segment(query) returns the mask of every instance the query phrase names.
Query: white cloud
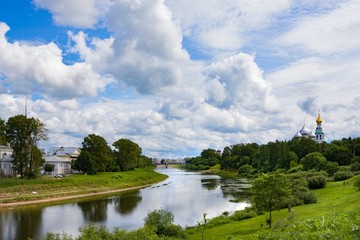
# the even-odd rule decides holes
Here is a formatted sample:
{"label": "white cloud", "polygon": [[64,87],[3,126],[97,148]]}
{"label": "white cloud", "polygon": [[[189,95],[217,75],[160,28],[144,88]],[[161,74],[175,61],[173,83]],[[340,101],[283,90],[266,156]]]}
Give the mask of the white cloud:
{"label": "white cloud", "polygon": [[114,54],[111,59],[107,62],[109,71],[119,80],[126,82],[128,85],[133,86],[141,93],[154,93],[164,86],[172,85],[182,79],[182,68],[189,60],[188,54],[182,47],[182,35],[179,26],[173,21],[171,13],[161,0],[151,0],[137,1],[117,0],[111,8],[107,17],[108,26],[110,31],[114,32],[115,39],[113,44]]}
{"label": "white cloud", "polygon": [[179,22],[185,35],[195,42],[200,49],[223,55],[222,53],[216,50],[228,51],[232,54],[237,51],[249,41],[251,41],[251,33],[255,31],[261,30],[273,23],[273,19],[291,7],[291,0],[282,0],[270,1],[254,0],[250,1],[244,0],[239,0],[235,1],[229,0],[222,1],[212,0],[201,0],[197,1],[185,0],[180,1],[172,0],[165,0],[166,3],[172,11],[175,17]]}
{"label": "white cloud", "polygon": [[305,16],[298,21],[290,30],[290,31],[276,39],[275,42],[298,47],[309,52],[314,52],[324,54],[346,54],[350,53],[356,48],[358,53],[360,49],[360,44],[357,37],[360,36],[360,1],[348,1],[339,5],[340,6],[335,5],[332,10],[324,13],[320,13],[315,15]]}
{"label": "white cloud", "polygon": [[52,0],[33,0],[36,7],[49,10],[52,14],[53,19],[56,24],[61,25],[76,27],[93,27],[99,20],[104,14],[107,10],[111,1],[107,0],[75,0],[77,1],[69,0],[54,1]]}
{"label": "white cloud", "polygon": [[98,91],[103,89],[109,81],[109,79],[103,78],[93,70],[91,65],[85,62],[79,62],[72,65],[65,65],[62,61],[62,50],[52,42],[46,44],[33,46],[21,44],[18,42],[11,43],[7,41],[5,35],[9,28],[6,24],[0,22],[0,72],[3,77],[2,84],[6,84],[13,94],[21,93],[22,94],[29,94],[38,93],[46,97],[69,98],[83,96],[96,96]]}
{"label": "white cloud", "polygon": [[[220,103],[224,106],[238,105],[247,110],[256,111],[272,111],[277,110],[278,106],[275,98],[271,93],[271,86],[265,82],[262,76],[262,72],[254,61],[254,57],[246,54],[241,53],[212,64],[208,68],[209,76],[214,79],[220,82],[226,91],[226,98]],[[223,94],[220,89],[220,95],[224,95]]]}

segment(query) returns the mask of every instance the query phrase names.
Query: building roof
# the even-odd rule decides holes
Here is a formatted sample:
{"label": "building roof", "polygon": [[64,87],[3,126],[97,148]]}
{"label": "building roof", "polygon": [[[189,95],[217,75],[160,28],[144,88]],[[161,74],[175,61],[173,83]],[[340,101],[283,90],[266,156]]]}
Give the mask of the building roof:
{"label": "building roof", "polygon": [[80,149],[77,147],[53,147],[48,150],[48,155],[64,156],[68,156],[79,155],[80,153]]}
{"label": "building roof", "polygon": [[53,163],[57,162],[66,163],[71,163],[71,160],[65,158],[57,157],[59,156],[49,155],[45,155],[43,156],[46,163]]}

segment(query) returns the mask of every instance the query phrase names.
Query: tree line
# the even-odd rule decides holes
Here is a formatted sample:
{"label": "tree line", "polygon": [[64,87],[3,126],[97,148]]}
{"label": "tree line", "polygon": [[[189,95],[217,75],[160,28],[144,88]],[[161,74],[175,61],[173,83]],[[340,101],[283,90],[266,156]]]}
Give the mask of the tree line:
{"label": "tree line", "polygon": [[[13,150],[12,159],[13,170],[22,178],[26,178],[30,179],[38,176],[45,162],[41,151],[37,145],[41,141],[48,141],[47,129],[44,124],[39,119],[33,118],[29,118],[24,115],[17,115],[9,118],[7,122],[0,118],[0,145],[5,145],[9,144]],[[113,149],[108,145],[105,139],[100,135],[90,134],[83,139],[80,156],[71,164],[73,169],[89,174],[96,174],[97,172],[114,171],[128,171],[140,167],[151,165],[151,159],[142,155],[142,150],[138,144],[128,139],[119,139],[112,144]]]}
{"label": "tree line", "polygon": [[346,169],[343,167],[356,171],[360,171],[360,138],[344,138],[340,140],[335,140],[330,143],[317,144],[314,140],[306,138],[295,138],[289,141],[281,141],[269,142],[266,144],[260,145],[256,143],[245,143],[226,146],[223,150],[222,154],[218,154],[215,149],[204,149],[199,156],[185,159],[186,163],[186,168],[194,170],[203,170],[208,169],[216,164],[220,164],[221,169],[237,169],[240,175],[252,177],[256,176],[256,174],[274,172],[279,170],[289,172],[305,171],[313,169],[319,171],[324,170],[332,177],[336,172]]}

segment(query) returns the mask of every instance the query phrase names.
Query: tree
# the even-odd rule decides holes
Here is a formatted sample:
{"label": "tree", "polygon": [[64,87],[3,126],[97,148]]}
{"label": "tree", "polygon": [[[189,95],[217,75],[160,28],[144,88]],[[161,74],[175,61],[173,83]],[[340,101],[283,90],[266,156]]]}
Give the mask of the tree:
{"label": "tree", "polygon": [[327,160],[326,159],[321,153],[317,152],[313,152],[308,154],[300,160],[300,162],[303,166],[303,169],[306,171],[313,169],[318,170],[323,170],[326,168],[326,164]]}
{"label": "tree", "polygon": [[119,166],[122,171],[127,171],[132,170],[139,166],[143,165],[141,157],[141,153],[142,151],[138,144],[135,143],[128,139],[120,139],[113,143],[114,148],[115,146],[114,154],[115,160],[116,162]]}
{"label": "tree", "polygon": [[84,152],[88,153],[92,155],[92,160],[96,166],[97,170],[97,172],[105,172],[108,168],[113,160],[111,148],[108,145],[105,139],[101,136],[93,134],[91,134],[86,137],[85,137],[83,142],[82,143],[83,147],[82,147],[80,155]]}
{"label": "tree", "polygon": [[185,235],[181,227],[181,226],[173,224],[174,218],[174,216],[172,212],[161,209],[158,209],[148,213],[144,220],[144,224],[145,226],[153,229],[158,236],[162,236],[178,238],[182,239],[185,238]]}
{"label": "tree", "polygon": [[332,143],[327,145],[324,155],[326,156],[327,160],[333,162],[337,162],[340,166],[343,165],[349,165],[351,161],[352,155],[352,154],[351,150],[347,147],[343,145],[340,145]]}
{"label": "tree", "polygon": [[0,145],[6,145],[7,141],[6,140],[6,125],[4,120],[0,119]]}
{"label": "tree", "polygon": [[264,210],[269,211],[270,217],[268,221],[270,228],[272,223],[272,211],[281,208],[285,206],[288,200],[291,195],[290,188],[290,182],[285,174],[276,173],[274,174],[264,174],[255,180],[253,188],[255,192],[255,196],[254,200],[256,208],[259,210]]}
{"label": "tree", "polygon": [[81,171],[88,174],[95,174],[97,173],[97,169],[96,164],[92,155],[88,151],[84,150],[85,151],[81,151],[81,153],[74,163],[74,166],[75,170]]}
{"label": "tree", "polygon": [[47,130],[44,125],[40,120],[33,118],[28,118],[23,115],[18,115],[8,119],[6,126],[6,139],[7,141],[13,149],[12,161],[13,165],[15,171],[19,173],[21,178],[25,176],[29,178],[35,177],[39,172],[40,168],[44,162],[40,151],[37,147],[37,143],[42,140],[47,140]]}

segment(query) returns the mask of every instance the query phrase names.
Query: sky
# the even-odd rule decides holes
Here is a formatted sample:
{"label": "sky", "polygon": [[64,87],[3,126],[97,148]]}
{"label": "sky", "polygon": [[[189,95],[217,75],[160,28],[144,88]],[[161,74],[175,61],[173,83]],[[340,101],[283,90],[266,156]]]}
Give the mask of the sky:
{"label": "sky", "polygon": [[109,145],[121,138],[129,139],[139,144],[146,156],[158,158],[179,158],[199,155],[203,149],[211,148],[217,150],[234,144],[253,142],[263,144],[277,140],[290,140],[305,123],[308,128],[315,130],[317,114],[320,110],[326,141],[360,136],[360,1],[338,0],[220,0],[61,0],[0,0],[0,118],[6,121],[9,117],[24,113],[27,104],[27,115],[42,120],[48,130],[49,140],[39,144],[45,148],[60,146],[80,146],[85,136],[94,133],[105,138]]}

